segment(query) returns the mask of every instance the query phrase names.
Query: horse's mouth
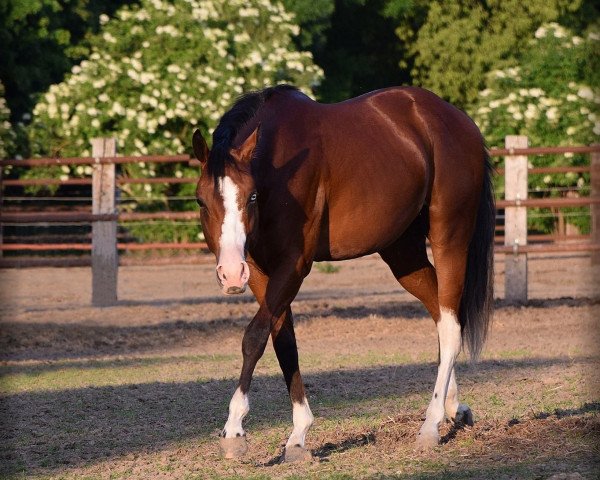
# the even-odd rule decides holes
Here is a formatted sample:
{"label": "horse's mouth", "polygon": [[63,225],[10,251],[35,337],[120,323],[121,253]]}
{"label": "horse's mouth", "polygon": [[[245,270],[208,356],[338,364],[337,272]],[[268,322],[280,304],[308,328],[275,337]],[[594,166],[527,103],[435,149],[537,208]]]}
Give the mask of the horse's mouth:
{"label": "horse's mouth", "polygon": [[235,295],[244,293],[246,289],[246,287],[240,287],[232,286],[230,287],[229,287],[223,292],[227,295]]}

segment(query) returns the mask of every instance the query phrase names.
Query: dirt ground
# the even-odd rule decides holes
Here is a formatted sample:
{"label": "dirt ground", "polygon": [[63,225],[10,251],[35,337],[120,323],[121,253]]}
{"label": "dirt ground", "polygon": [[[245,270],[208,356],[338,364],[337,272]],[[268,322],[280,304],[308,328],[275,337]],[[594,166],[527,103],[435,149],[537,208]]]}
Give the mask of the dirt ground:
{"label": "dirt ground", "polygon": [[433,323],[420,304],[399,288],[385,266],[376,256],[341,263],[335,274],[313,269],[293,305],[301,365],[316,423],[306,439],[315,460],[302,464],[279,464],[279,457],[291,426],[291,409],[271,346],[257,367],[250,395],[251,409],[246,425],[250,449],[244,460],[228,461],[218,458],[217,432],[223,424],[241,365],[240,343],[244,328],[257,310],[252,296],[223,297],[217,288],[212,260],[182,265],[122,267],[119,272],[119,304],[113,308],[90,308],[91,271],[87,268],[1,270],[0,395],[1,434],[0,477],[7,478],[390,478],[600,478],[600,384],[599,379],[600,301],[599,276],[586,255],[562,255],[530,258],[528,306],[512,306],[503,301],[503,257],[499,255],[496,267],[496,315],[482,360],[472,365],[462,353],[457,371],[461,396],[475,411],[476,426],[457,431],[445,424],[443,444],[431,453],[417,453],[411,448],[430,396],[436,374],[437,340]]}

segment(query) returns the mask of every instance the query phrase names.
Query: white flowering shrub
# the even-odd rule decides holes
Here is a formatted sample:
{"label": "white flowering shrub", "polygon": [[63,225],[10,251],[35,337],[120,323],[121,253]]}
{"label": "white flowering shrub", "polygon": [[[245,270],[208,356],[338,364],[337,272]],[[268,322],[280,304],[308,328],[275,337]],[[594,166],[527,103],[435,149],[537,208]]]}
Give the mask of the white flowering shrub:
{"label": "white flowering shrub", "polygon": [[0,159],[7,158],[9,152],[15,140],[15,135],[12,129],[10,121],[10,111],[8,107],[4,96],[5,90],[1,81],[0,84]]}
{"label": "white flowering shrub", "polygon": [[[90,138],[113,136],[117,137],[119,154],[130,155],[190,153],[191,133],[198,127],[206,136],[212,132],[220,118],[241,93],[284,82],[294,84],[307,93],[322,79],[322,70],[314,64],[310,53],[295,51],[291,36],[298,34],[298,28],[281,4],[265,0],[141,0],[140,5],[126,6],[117,12],[115,18],[101,17],[102,29],[92,40],[90,57],[74,67],[63,83],[52,86],[35,107],[29,132],[32,149],[37,154],[69,156],[90,155]],[[173,195],[191,196],[193,186],[124,185],[123,192],[132,197],[148,199],[146,203],[138,203],[136,208],[152,208],[152,203]],[[131,176],[197,176],[198,172],[190,168],[140,163],[123,166],[124,173]],[[65,177],[80,173],[71,169],[59,173]]]}
{"label": "white flowering shrub", "polygon": [[[574,35],[557,23],[549,23],[539,28],[536,32],[529,51],[525,54],[517,66],[491,72],[488,77],[487,88],[479,93],[479,101],[472,116],[482,130],[489,146],[503,148],[505,135],[528,135],[530,146],[587,145],[598,142],[600,137],[600,120],[598,113],[600,94],[594,71],[589,59],[597,50],[600,36],[590,32],[585,38]],[[565,196],[578,190],[585,195],[589,185],[589,175],[569,173],[548,175],[530,175],[530,189],[539,192],[536,196]],[[560,156],[541,156],[535,159],[535,166],[554,166],[585,165],[590,160],[584,155],[565,154]],[[533,214],[530,219],[530,227],[544,231],[551,231],[555,225],[553,215],[547,210],[532,210]],[[589,215],[582,209],[563,209],[570,223],[577,225],[585,231],[589,229]],[[501,193],[504,187],[502,182],[498,187]]]}

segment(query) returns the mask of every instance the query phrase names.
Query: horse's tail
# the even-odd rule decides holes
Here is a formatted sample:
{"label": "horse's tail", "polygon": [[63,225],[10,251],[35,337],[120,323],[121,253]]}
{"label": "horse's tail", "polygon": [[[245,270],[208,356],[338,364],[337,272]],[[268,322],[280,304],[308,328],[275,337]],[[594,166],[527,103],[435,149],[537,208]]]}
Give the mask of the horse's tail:
{"label": "horse's tail", "polygon": [[472,360],[476,360],[479,356],[486,339],[492,315],[493,303],[494,261],[495,204],[492,180],[493,170],[489,155],[486,149],[485,154],[485,169],[483,186],[473,236],[469,245],[464,287],[459,312],[459,319],[462,330],[462,339],[468,346]]}

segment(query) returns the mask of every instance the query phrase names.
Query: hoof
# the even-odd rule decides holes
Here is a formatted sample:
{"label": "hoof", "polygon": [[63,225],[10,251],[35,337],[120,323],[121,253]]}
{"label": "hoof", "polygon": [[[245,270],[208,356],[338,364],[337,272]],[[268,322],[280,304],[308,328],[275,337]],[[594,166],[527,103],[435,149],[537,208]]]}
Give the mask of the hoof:
{"label": "hoof", "polygon": [[416,451],[427,451],[432,449],[438,446],[440,441],[440,437],[438,432],[426,432],[420,431],[416,439],[415,446]]}
{"label": "hoof", "polygon": [[222,457],[227,459],[231,459],[238,458],[244,455],[248,450],[246,438],[245,436],[238,436],[240,437],[226,438],[223,437],[219,438],[220,452]]}
{"label": "hoof", "polygon": [[468,405],[460,404],[458,408],[455,416],[453,420],[454,424],[458,427],[467,426],[474,426],[474,421],[472,412]]}
{"label": "hoof", "polygon": [[289,446],[285,448],[285,451],[283,461],[287,463],[311,461],[312,457],[311,451],[307,449],[298,445],[294,446]]}

